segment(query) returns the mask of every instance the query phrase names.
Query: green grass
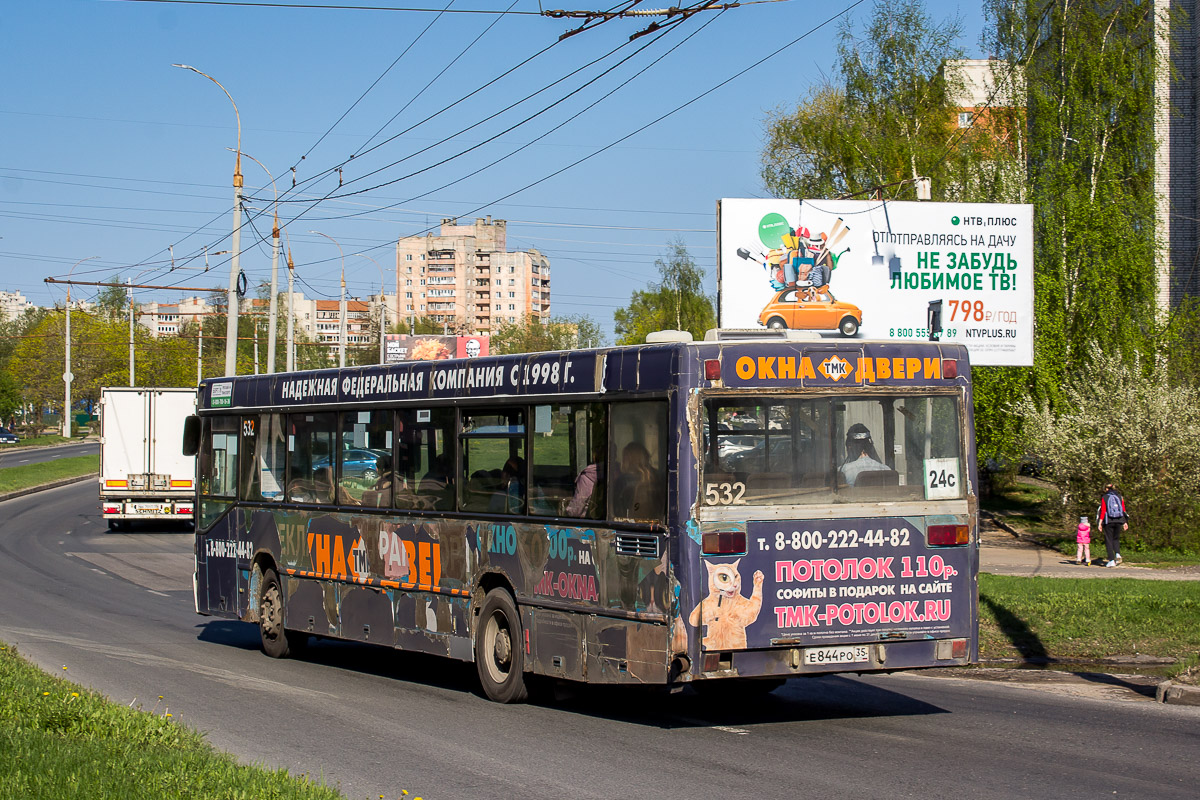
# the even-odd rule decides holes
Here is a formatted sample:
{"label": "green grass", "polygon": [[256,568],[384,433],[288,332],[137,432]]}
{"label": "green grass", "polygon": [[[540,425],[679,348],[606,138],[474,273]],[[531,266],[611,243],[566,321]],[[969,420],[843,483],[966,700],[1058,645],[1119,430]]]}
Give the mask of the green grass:
{"label": "green grass", "polygon": [[[1070,558],[1076,555],[1075,529],[1076,517],[1065,521],[1060,512],[1059,495],[1055,488],[1037,480],[1019,476],[1009,480],[997,482],[992,496],[981,500],[981,508],[992,513],[1025,536]],[[1200,564],[1200,553],[1188,550],[1139,548],[1139,543],[1123,536],[1121,550],[1124,563],[1150,567],[1167,567]],[[1092,531],[1091,554],[1095,560],[1105,556],[1104,535],[1095,519],[1091,519]]]}
{"label": "green grass", "polygon": [[79,439],[68,439],[60,435],[54,434],[45,434],[41,435],[23,438],[17,444],[8,444],[0,445],[0,453],[6,448],[16,448],[28,446],[37,446],[59,444],[77,441]]}
{"label": "green grass", "polygon": [[0,493],[10,492],[32,487],[62,479],[87,475],[91,473],[99,473],[99,454],[91,455],[65,458],[36,464],[28,464],[14,467],[0,468]]}
{"label": "green grass", "polygon": [[1049,658],[1065,660],[1093,660],[1118,656],[1151,655],[1186,662],[1200,652],[1200,581],[1154,581],[1114,578],[1103,580],[979,575],[981,657],[984,661],[1011,658]]}
{"label": "green grass", "polygon": [[336,800],[343,795],[306,778],[293,778],[283,770],[272,771],[238,764],[232,757],[216,752],[200,735],[176,721],[161,697],[149,713],[108,702],[97,694],[56,677],[48,676],[19,657],[14,649],[0,644],[0,797],[54,800],[61,798],[154,798],[284,798]]}

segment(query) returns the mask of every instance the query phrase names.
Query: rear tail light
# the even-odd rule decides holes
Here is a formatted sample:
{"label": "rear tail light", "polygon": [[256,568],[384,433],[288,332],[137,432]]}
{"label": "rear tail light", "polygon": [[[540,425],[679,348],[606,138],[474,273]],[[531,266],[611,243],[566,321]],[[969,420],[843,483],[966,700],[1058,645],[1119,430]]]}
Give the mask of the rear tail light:
{"label": "rear tail light", "polygon": [[930,525],[927,532],[927,541],[930,546],[955,546],[969,544],[969,527],[964,524],[961,525]]}
{"label": "rear tail light", "polygon": [[955,359],[942,359],[942,377],[949,379],[958,378],[957,360]]}
{"label": "rear tail light", "polygon": [[719,359],[710,359],[704,361],[704,375],[706,380],[712,381],[721,379],[721,363]]}
{"label": "rear tail light", "polygon": [[193,514],[193,509],[189,506],[177,506],[175,510],[176,514]]}
{"label": "rear tail light", "polygon": [[107,514],[116,514],[121,513],[121,507],[118,505],[104,505],[102,513]]}
{"label": "rear tail light", "polygon": [[952,642],[952,658],[966,658],[968,649],[966,639],[954,639]]}
{"label": "rear tail light", "polygon": [[702,537],[702,554],[709,555],[745,554],[747,549],[747,535],[745,531],[721,531],[704,533]]}

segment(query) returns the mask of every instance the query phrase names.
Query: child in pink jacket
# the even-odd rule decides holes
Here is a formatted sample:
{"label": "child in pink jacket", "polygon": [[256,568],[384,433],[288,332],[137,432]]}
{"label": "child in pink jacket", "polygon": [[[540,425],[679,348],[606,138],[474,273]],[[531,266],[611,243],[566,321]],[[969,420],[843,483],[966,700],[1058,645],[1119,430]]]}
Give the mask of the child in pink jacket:
{"label": "child in pink jacket", "polygon": [[1077,553],[1076,558],[1076,562],[1081,565],[1091,565],[1090,550],[1090,539],[1091,527],[1087,516],[1082,516],[1076,530]]}

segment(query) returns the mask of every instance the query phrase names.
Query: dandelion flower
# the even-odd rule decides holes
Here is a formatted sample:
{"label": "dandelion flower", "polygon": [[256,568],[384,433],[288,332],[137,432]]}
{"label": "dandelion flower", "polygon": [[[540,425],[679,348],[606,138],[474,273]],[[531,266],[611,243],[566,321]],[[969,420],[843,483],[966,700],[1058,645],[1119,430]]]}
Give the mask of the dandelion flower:
{"label": "dandelion flower", "polygon": [[45,692],[43,692],[43,696],[49,696],[50,693],[47,691]]}
{"label": "dandelion flower", "polygon": [[73,692],[71,696],[74,697],[78,697],[80,696],[78,692]]}
{"label": "dandelion flower", "polygon": [[173,716],[171,713],[166,713],[164,717],[169,718]]}

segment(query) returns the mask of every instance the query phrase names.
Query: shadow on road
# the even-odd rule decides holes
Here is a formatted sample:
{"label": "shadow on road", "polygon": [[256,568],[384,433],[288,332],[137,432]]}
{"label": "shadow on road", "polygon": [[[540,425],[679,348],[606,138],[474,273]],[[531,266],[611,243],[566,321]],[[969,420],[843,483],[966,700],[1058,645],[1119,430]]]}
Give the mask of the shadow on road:
{"label": "shadow on road", "polygon": [[[672,695],[660,687],[589,685],[551,681],[530,676],[531,704],[549,711],[600,718],[664,729],[722,726],[742,726],[786,722],[919,715],[947,713],[945,709],[853,676],[829,676],[793,679],[774,692],[743,694],[699,693],[689,687]],[[472,696],[481,703],[489,703],[481,691],[473,664],[430,655],[394,650],[389,648],[313,637],[298,659],[306,663]],[[243,650],[257,650],[260,646],[257,625],[227,620],[214,620],[198,625],[199,640]]]}

